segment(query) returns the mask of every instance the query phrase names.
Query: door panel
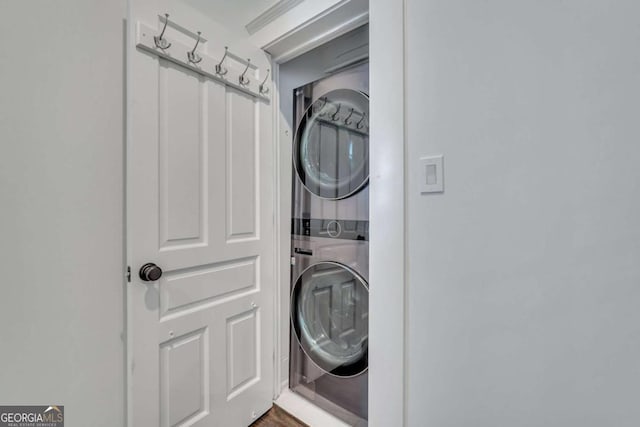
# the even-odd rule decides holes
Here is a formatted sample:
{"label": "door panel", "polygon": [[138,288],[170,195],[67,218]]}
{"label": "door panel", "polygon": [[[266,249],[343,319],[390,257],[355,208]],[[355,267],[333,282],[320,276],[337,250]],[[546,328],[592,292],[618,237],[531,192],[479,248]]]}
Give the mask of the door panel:
{"label": "door panel", "polygon": [[227,361],[229,369],[227,371],[227,398],[230,398],[238,394],[258,379],[259,368],[258,357],[258,343],[259,313],[253,309],[227,319]]}
{"label": "door panel", "polygon": [[206,139],[203,130],[207,123],[207,88],[202,77],[193,72],[184,69],[170,62],[159,59],[159,108],[160,118],[159,153],[161,249],[178,245],[200,244],[205,242],[205,226],[206,198],[202,191],[206,186],[206,163],[202,164],[201,160],[205,150]]}
{"label": "door panel", "polygon": [[206,374],[210,363],[208,348],[208,329],[202,329],[163,343],[160,348],[160,406],[162,413],[161,426],[187,424],[206,417],[209,407],[209,403],[205,396],[210,396],[210,384]]}
{"label": "door panel", "polygon": [[[130,57],[128,171],[128,257],[133,272],[128,295],[129,425],[139,427],[198,425],[233,427],[246,426],[271,406],[273,385],[273,309],[274,275],[272,108],[269,102],[229,87],[222,82],[132,46]],[[199,29],[211,40],[224,33],[219,25],[186,9],[169,11],[176,19],[166,35],[185,42],[194,34],[184,28]],[[130,20],[161,30],[163,22],[158,17],[167,3],[154,0],[134,0]],[[253,58],[250,79],[258,79],[270,65],[264,53],[246,43],[228,47]],[[143,282],[137,275],[138,268],[149,261],[163,268],[163,276],[156,282]],[[200,53],[222,52],[224,48],[204,40],[198,47]],[[241,66],[232,57],[228,65],[231,74]]]}
{"label": "door panel", "polygon": [[160,306],[161,320],[171,317],[179,316],[185,311],[191,310],[223,303],[225,299],[236,297],[248,293],[255,293],[258,289],[258,256],[245,259],[241,259],[202,266],[196,269],[176,270],[164,274],[160,281]]}
{"label": "door panel", "polygon": [[255,103],[250,96],[241,93],[233,89],[227,88],[227,115],[228,123],[227,148],[229,153],[227,163],[229,167],[227,177],[228,186],[226,203],[228,207],[227,216],[227,237],[230,242],[235,240],[256,237],[256,222],[258,201],[255,189],[255,181],[256,171],[259,166],[256,162],[257,155],[256,136],[255,138],[257,112]]}

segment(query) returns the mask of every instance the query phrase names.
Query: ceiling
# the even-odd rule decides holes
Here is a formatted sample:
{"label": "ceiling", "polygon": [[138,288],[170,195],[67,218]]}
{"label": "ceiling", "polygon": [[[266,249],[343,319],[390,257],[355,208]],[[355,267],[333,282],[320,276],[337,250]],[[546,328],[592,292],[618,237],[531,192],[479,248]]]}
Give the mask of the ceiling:
{"label": "ceiling", "polygon": [[239,28],[244,28],[248,23],[268,9],[280,1],[278,0],[183,0],[181,1],[202,12],[213,19],[230,27]]}

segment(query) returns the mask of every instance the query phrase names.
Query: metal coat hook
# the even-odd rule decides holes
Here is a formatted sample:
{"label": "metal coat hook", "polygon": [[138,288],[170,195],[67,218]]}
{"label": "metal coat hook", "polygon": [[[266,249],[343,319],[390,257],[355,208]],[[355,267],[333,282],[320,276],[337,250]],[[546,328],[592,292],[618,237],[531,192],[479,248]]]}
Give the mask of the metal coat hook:
{"label": "metal coat hook", "polygon": [[341,109],[341,104],[338,104],[336,111],[332,114],[331,118],[333,121],[337,121],[339,118],[337,116]]}
{"label": "metal coat hook", "polygon": [[247,59],[247,64],[245,69],[241,75],[239,77],[239,84],[245,86],[249,84],[250,83],[250,79],[246,78],[245,76],[249,68],[250,64],[250,59]]}
{"label": "metal coat hook", "polygon": [[259,90],[260,94],[264,94],[265,95],[269,93],[269,88],[265,88],[265,83],[266,83],[269,76],[270,70],[271,69],[267,69],[267,72],[264,80],[263,81],[259,86]]}
{"label": "metal coat hook", "polygon": [[[328,103],[328,99],[326,97],[324,98],[320,98],[316,103],[314,107],[316,113],[320,112],[319,113],[319,116],[323,116],[327,113],[322,111],[327,104]],[[317,102],[319,101],[323,101],[322,105],[321,106],[317,106]]]}
{"label": "metal coat hook", "polygon": [[167,41],[167,40],[163,38],[166,28],[167,28],[169,15],[168,13],[165,13],[165,21],[164,26],[160,35],[158,36],[154,36],[154,40],[156,47],[157,47],[163,50],[168,49],[171,45],[171,43]]}
{"label": "metal coat hook", "polygon": [[366,114],[364,113],[362,113],[362,118],[358,121],[356,125],[357,129],[362,129],[364,126],[363,121],[365,120],[366,116]]}
{"label": "metal coat hook", "polygon": [[345,125],[347,125],[347,126],[352,124],[352,120],[350,120],[350,119],[354,112],[354,108],[351,108],[350,112],[346,118],[344,120]]}
{"label": "metal coat hook", "polygon": [[201,32],[199,31],[197,32],[198,36],[196,43],[192,51],[188,52],[187,54],[189,62],[196,64],[202,61],[202,57],[199,56],[196,52],[196,50],[201,39],[200,36],[201,36]]}
{"label": "metal coat hook", "polygon": [[215,71],[219,76],[223,76],[228,73],[228,69],[224,68],[222,65],[228,53],[228,48],[229,47],[225,46],[225,51],[223,56],[219,63],[215,65]]}

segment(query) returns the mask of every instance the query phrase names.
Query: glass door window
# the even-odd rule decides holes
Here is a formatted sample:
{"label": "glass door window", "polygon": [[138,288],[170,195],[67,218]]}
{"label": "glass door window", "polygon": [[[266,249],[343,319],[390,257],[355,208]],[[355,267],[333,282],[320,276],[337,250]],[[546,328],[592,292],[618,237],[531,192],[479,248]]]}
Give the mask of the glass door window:
{"label": "glass door window", "polygon": [[328,373],[341,377],[358,375],[366,370],[368,365],[368,289],[364,279],[346,266],[332,262],[321,262],[306,269],[296,282],[292,296],[292,325],[297,338],[306,355],[319,367]]}
{"label": "glass door window", "polygon": [[294,165],[303,185],[312,193],[322,198],[335,200],[348,197],[356,193],[367,184],[369,176],[369,124],[368,120],[369,110],[369,101],[367,95],[350,89],[338,89],[327,93],[315,101],[306,111],[301,120],[297,130],[294,146]]}

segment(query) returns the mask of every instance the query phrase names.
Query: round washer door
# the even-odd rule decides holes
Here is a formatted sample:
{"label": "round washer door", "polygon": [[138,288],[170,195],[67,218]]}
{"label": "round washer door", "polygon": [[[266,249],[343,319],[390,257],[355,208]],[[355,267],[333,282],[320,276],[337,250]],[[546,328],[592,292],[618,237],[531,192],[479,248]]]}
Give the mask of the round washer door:
{"label": "round washer door", "polygon": [[341,264],[333,262],[321,262],[308,267],[300,276],[294,286],[292,293],[291,312],[292,326],[299,343],[306,354],[316,365],[326,372],[336,376],[349,377],[358,375],[368,368],[368,288],[364,279],[351,269]]}
{"label": "round washer door", "polygon": [[329,92],[317,99],[305,112],[296,131],[294,146],[294,164],[298,175],[304,186],[315,195],[325,199],[337,200],[351,196],[366,186],[369,176],[369,97],[361,92],[349,89],[338,89]]}

